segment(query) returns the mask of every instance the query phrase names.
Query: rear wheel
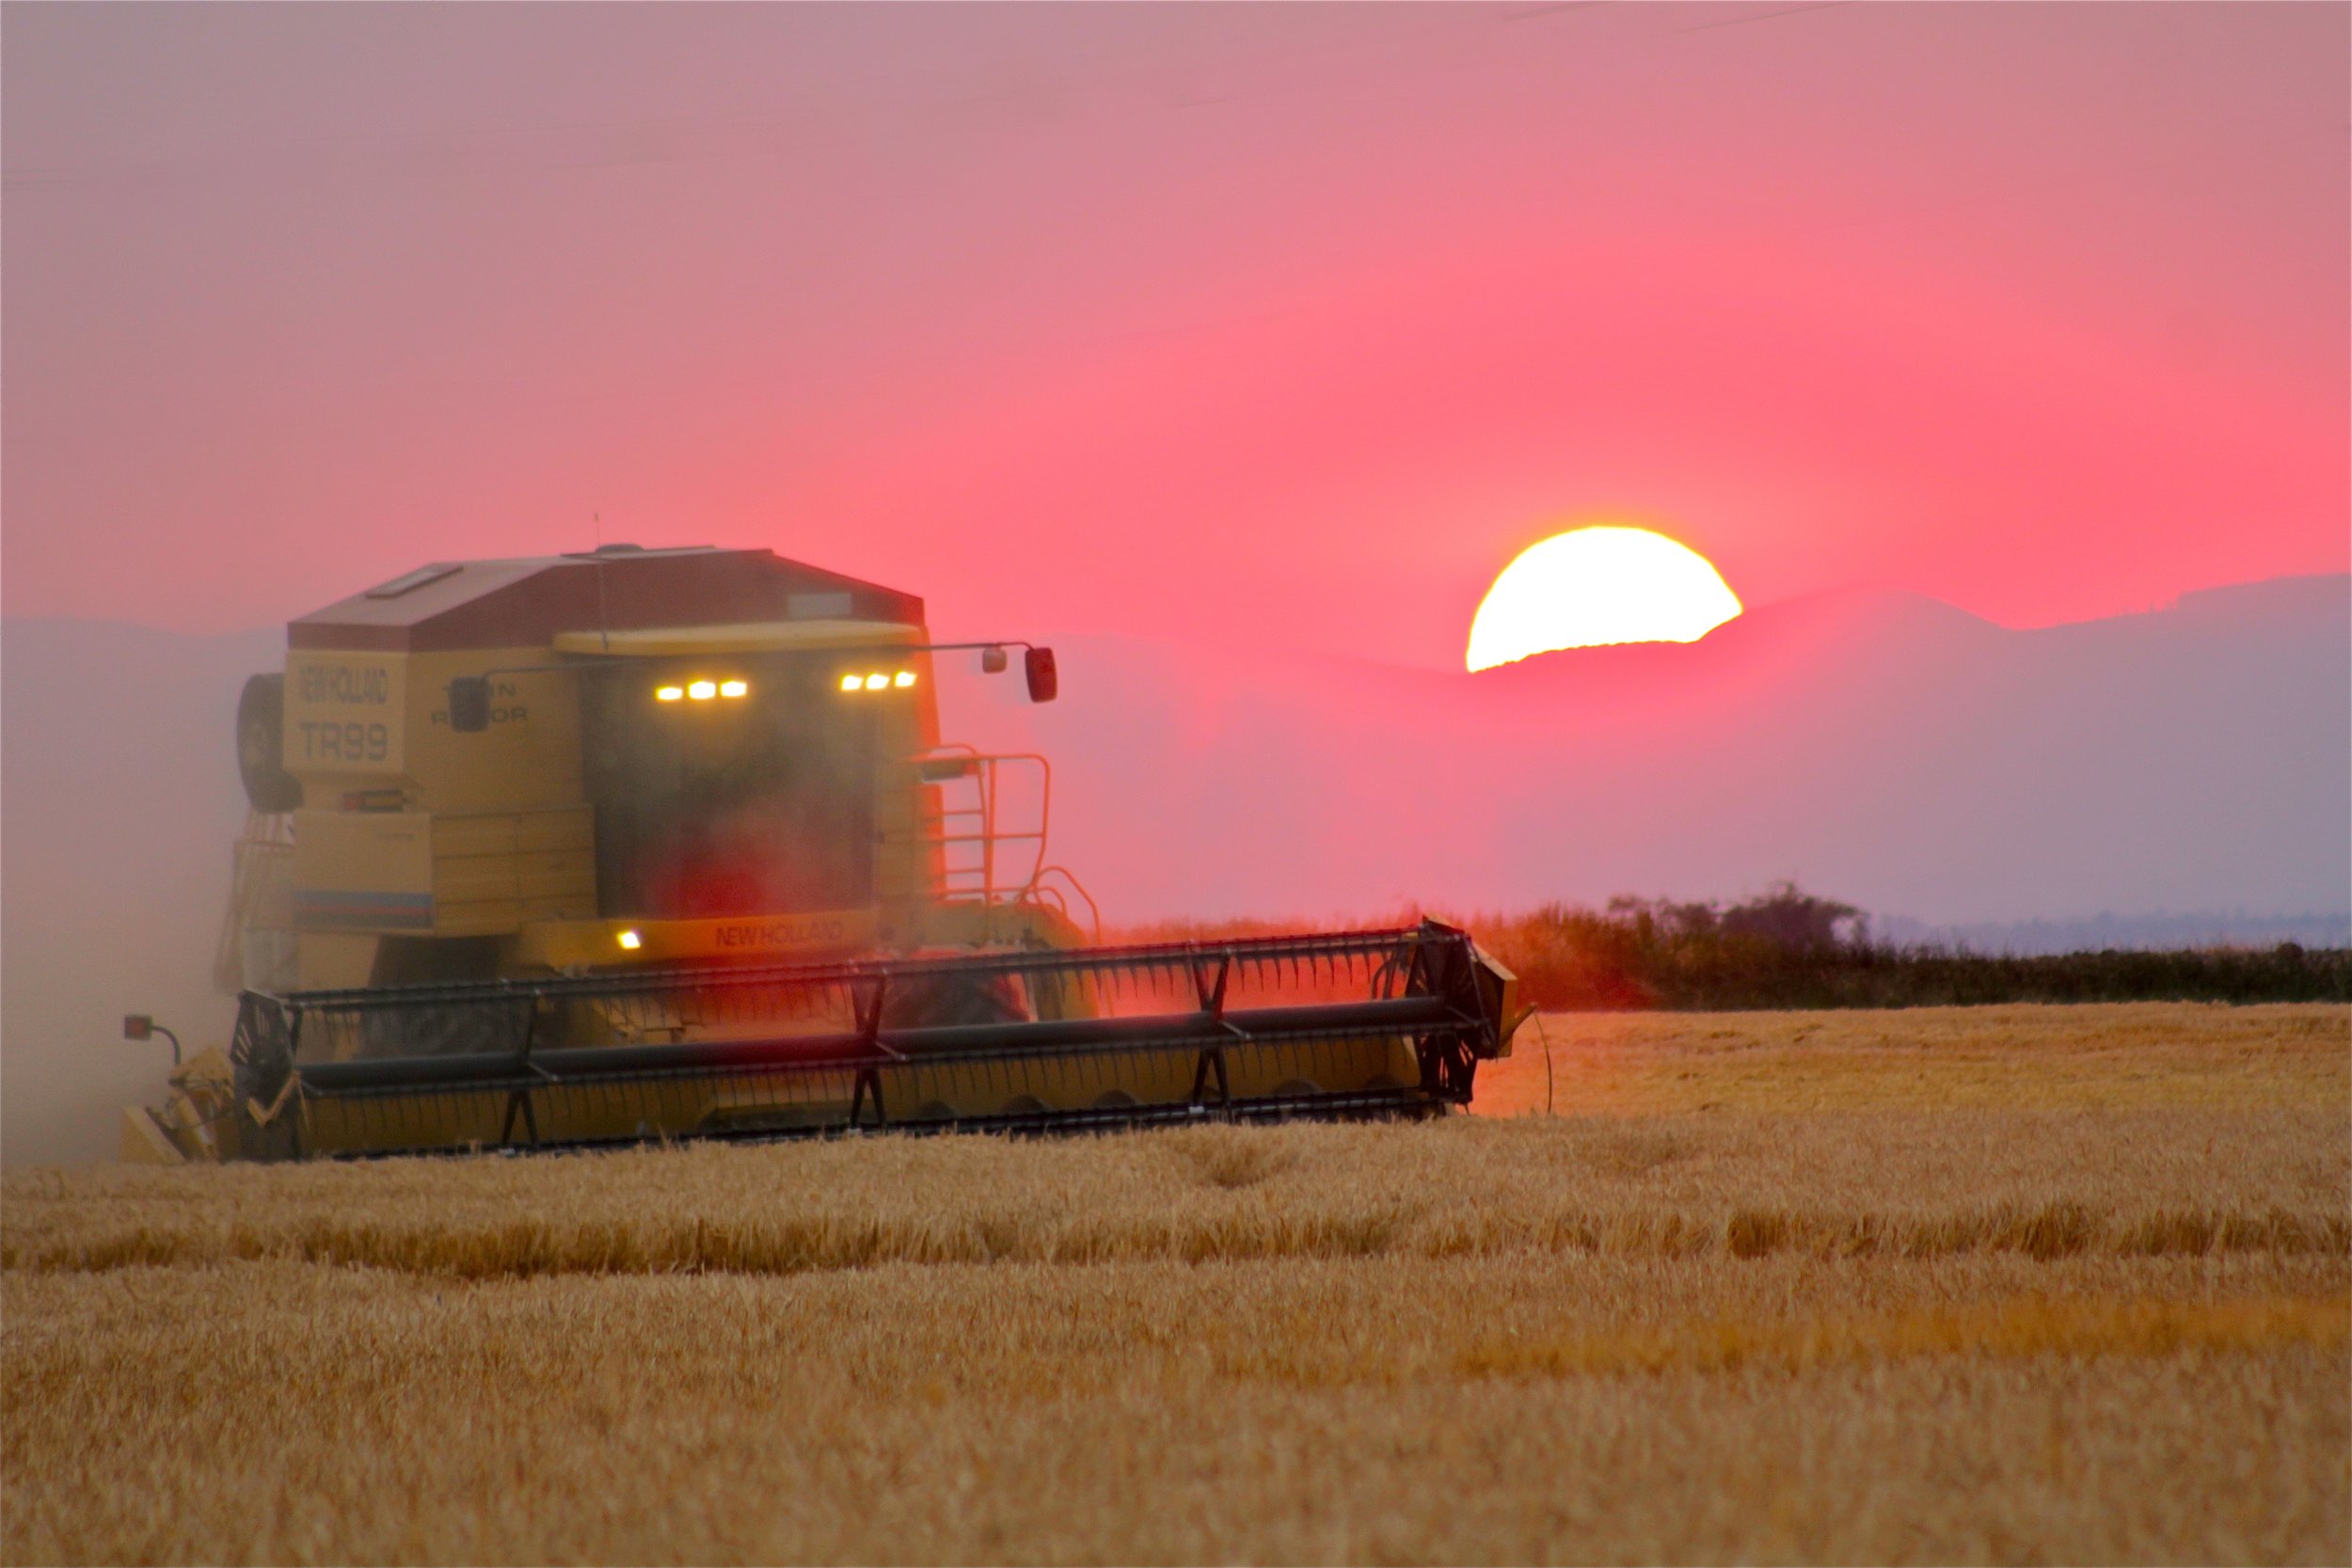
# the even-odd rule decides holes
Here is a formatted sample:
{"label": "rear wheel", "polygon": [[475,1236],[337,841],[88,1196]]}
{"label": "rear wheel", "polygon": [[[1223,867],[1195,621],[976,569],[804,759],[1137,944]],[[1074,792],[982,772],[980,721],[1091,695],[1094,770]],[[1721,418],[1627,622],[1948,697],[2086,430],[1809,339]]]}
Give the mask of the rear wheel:
{"label": "rear wheel", "polygon": [[268,673],[250,676],[240,694],[236,721],[236,747],[240,776],[253,810],[273,816],[299,809],[303,801],[302,784],[283,767],[283,674]]}

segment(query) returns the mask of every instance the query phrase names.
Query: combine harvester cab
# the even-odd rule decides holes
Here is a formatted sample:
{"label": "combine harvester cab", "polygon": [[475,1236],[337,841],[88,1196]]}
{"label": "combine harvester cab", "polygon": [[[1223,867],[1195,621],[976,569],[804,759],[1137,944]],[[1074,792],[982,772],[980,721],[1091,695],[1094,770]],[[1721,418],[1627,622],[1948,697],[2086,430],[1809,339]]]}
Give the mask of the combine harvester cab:
{"label": "combine harvester cab", "polygon": [[1084,890],[1044,853],[1050,774],[1041,756],[987,756],[938,744],[934,659],[960,652],[997,673],[1020,648],[1031,698],[1051,701],[1058,679],[1049,649],[930,642],[920,599],[756,551],[608,547],[589,555],[426,566],[291,624],[286,672],[249,681],[239,713],[238,754],[252,806],[216,973],[241,998],[232,1044],[179,1069],[164,1108],[126,1112],[126,1158],[278,1158],[801,1134],[860,1128],[1055,1129],[1231,1117],[1430,1115],[1469,1102],[1476,1061],[1504,1053],[1518,1018],[1514,981],[1461,931],[1444,927],[1125,948],[1086,946]]}

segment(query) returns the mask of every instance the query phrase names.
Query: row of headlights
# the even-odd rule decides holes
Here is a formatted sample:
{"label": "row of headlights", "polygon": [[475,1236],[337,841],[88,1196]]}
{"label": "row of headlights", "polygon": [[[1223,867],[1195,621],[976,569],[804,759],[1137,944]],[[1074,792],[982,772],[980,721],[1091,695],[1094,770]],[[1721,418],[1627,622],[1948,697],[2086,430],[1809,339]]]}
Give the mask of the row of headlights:
{"label": "row of headlights", "polygon": [[748,683],[739,678],[717,682],[705,679],[680,685],[666,685],[657,688],[655,694],[658,701],[668,703],[683,700],[705,701],[716,698],[739,699],[748,695]]}
{"label": "row of headlights", "polygon": [[[685,683],[661,685],[653,692],[658,702],[670,703],[684,701],[699,702],[719,699],[741,699],[749,695],[749,684],[741,679],[715,680],[700,679]],[[847,673],[840,677],[839,690],[844,693],[866,692],[910,689],[917,683],[916,673],[908,669],[892,672]]]}

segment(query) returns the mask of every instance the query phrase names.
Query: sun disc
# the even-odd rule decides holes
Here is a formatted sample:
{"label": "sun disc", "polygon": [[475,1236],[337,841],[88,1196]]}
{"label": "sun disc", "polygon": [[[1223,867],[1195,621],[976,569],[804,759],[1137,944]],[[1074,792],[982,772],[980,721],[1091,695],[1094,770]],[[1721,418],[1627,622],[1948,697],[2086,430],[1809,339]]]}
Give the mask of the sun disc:
{"label": "sun disc", "polygon": [[1740,602],[1709,562],[1688,546],[1647,529],[1597,525],[1556,534],[1524,550],[1496,578],[1474,616],[1465,661],[1471,672],[1565,648],[1644,641],[1692,642],[1742,611]]}

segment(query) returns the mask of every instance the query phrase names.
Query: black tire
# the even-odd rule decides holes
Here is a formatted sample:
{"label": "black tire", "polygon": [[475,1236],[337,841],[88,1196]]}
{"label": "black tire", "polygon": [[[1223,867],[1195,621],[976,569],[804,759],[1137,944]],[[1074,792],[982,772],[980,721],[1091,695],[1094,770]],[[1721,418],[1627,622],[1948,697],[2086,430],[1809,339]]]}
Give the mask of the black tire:
{"label": "black tire", "polygon": [[244,686],[237,708],[236,747],[239,770],[251,808],[268,815],[297,810],[303,803],[302,784],[283,767],[283,676],[280,673],[251,675]]}

